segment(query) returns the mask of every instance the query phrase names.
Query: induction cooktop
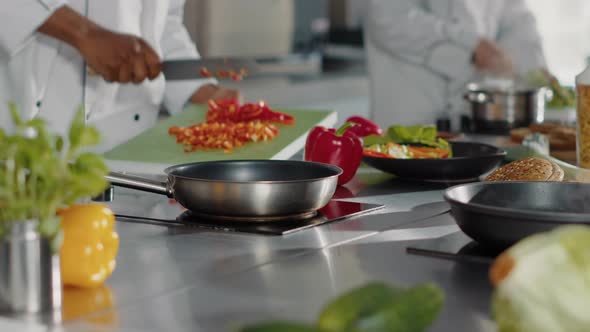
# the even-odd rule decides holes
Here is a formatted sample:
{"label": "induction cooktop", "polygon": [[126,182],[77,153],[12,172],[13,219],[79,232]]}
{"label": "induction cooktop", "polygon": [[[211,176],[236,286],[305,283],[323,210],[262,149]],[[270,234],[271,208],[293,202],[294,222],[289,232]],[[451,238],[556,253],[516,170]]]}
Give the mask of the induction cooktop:
{"label": "induction cooktop", "polygon": [[118,220],[125,222],[132,222],[173,227],[195,227],[210,230],[229,232],[236,232],[272,235],[285,235],[313,227],[368,213],[381,209],[383,205],[361,203],[336,200],[332,200],[324,207],[316,212],[312,213],[275,218],[268,220],[256,218],[243,218],[203,215],[193,213],[185,209],[175,201],[162,196],[134,191],[127,191],[118,189],[109,205],[114,212]]}
{"label": "induction cooktop", "polygon": [[475,263],[490,264],[502,251],[485,247],[479,244],[461,232],[457,232],[446,236],[434,239],[421,241],[408,247],[406,251],[411,254],[458,261]]}

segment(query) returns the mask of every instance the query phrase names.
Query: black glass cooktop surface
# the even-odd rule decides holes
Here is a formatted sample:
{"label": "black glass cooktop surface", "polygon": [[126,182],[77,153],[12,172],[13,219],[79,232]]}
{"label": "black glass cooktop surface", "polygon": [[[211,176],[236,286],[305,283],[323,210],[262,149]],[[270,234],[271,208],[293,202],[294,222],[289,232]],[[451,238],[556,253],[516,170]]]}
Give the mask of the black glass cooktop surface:
{"label": "black glass cooktop surface", "polygon": [[115,210],[117,218],[122,221],[128,221],[179,227],[198,227],[213,230],[274,235],[285,235],[320,225],[371,212],[383,208],[383,205],[361,203],[332,200],[325,207],[314,213],[270,220],[230,218],[195,214],[189,211],[178,212],[158,213],[142,213],[135,209],[127,211],[120,209]]}

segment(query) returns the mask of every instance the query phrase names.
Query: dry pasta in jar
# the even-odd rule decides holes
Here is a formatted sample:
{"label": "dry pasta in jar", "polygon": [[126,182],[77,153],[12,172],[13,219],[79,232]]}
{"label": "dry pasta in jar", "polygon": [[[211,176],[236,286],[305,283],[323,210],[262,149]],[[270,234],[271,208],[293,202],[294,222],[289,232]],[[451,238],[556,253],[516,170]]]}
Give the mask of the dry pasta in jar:
{"label": "dry pasta in jar", "polygon": [[577,122],[578,126],[577,141],[577,147],[578,163],[580,167],[590,169],[590,85],[578,85],[576,88],[578,96],[577,107]]}

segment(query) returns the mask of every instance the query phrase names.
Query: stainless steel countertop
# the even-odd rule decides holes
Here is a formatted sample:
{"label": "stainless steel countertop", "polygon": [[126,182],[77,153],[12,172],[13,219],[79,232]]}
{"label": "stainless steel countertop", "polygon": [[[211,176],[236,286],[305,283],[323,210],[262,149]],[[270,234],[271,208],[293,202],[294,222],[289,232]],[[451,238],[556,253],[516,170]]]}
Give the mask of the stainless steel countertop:
{"label": "stainless steel countertop", "polygon": [[[318,227],[281,237],[177,229],[118,221],[117,226],[121,239],[116,271],[106,284],[113,298],[113,306],[85,307],[83,297],[65,304],[77,309],[65,315],[62,330],[75,332],[88,331],[229,331],[240,324],[270,319],[283,319],[313,321],[321,307],[327,300],[350,288],[372,280],[380,280],[402,285],[409,285],[425,281],[434,281],[446,291],[447,297],[443,312],[430,331],[486,331],[490,329],[489,310],[490,287],[487,282],[487,265],[473,265],[406,254],[406,247],[413,241],[443,236],[459,231],[449,214],[439,214],[447,210],[441,193],[448,185],[400,181],[370,168],[362,168],[350,187],[355,194],[355,201],[385,204],[386,208],[371,214]],[[22,323],[12,329],[25,331],[34,325]],[[6,322],[0,317],[0,331]]]}

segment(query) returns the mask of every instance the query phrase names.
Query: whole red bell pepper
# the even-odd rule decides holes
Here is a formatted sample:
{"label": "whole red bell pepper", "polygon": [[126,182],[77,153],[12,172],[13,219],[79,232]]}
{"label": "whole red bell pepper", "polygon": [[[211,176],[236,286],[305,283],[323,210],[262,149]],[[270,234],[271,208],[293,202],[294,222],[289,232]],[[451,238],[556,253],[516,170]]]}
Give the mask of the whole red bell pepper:
{"label": "whole red bell pepper", "polygon": [[337,130],[323,127],[314,127],[310,132],[307,138],[304,157],[305,160],[330,164],[340,167],[343,171],[338,180],[339,185],[349,182],[356,173],[362,160],[363,150],[362,140],[357,135],[350,131],[350,128],[354,127],[355,123],[347,123]]}
{"label": "whole red bell pepper", "polygon": [[348,129],[354,133],[358,136],[362,138],[371,135],[377,135],[381,136],[383,134],[383,130],[380,126],[368,119],[360,116],[350,116],[345,122],[352,122],[358,125]]}

